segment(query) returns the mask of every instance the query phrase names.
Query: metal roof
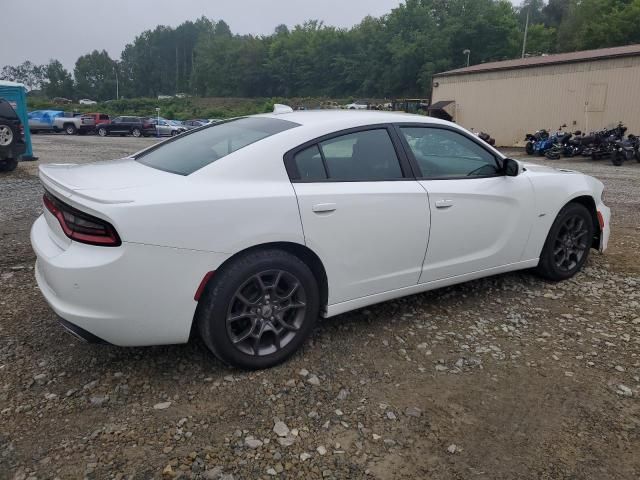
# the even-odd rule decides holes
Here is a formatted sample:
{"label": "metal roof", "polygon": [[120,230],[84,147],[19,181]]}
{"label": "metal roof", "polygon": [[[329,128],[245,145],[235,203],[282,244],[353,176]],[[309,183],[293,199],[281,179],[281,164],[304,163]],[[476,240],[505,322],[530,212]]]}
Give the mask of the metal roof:
{"label": "metal roof", "polygon": [[4,80],[0,80],[0,86],[17,87],[24,87],[24,84],[11,81]]}
{"label": "metal roof", "polygon": [[470,74],[491,71],[527,68],[558,64],[579,62],[630,56],[640,55],[640,44],[625,46],[582,51],[540,56],[480,64],[458,69],[448,71],[436,74],[434,77],[441,77],[445,76]]}

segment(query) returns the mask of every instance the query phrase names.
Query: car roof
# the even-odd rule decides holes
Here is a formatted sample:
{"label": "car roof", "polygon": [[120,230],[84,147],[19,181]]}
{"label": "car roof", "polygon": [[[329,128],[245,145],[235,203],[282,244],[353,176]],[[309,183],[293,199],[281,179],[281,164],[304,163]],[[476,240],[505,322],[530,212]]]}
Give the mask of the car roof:
{"label": "car roof", "polygon": [[259,115],[257,116],[273,118],[290,121],[304,126],[317,127],[336,126],[336,129],[364,126],[372,124],[387,123],[420,123],[440,125],[449,125],[451,122],[415,114],[409,114],[402,112],[390,112],[370,110],[319,110],[315,111],[296,111],[289,113],[281,113],[277,114],[273,113]]}

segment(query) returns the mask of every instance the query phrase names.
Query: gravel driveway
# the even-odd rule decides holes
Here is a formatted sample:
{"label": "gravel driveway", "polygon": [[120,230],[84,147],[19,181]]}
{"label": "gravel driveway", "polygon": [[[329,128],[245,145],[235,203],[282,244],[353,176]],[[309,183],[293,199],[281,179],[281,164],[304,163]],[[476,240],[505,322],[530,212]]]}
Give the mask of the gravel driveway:
{"label": "gravel driveway", "polygon": [[[583,273],[566,282],[551,285],[526,272],[497,276],[386,303],[320,322],[309,342],[289,363],[267,371],[247,373],[222,366],[197,341],[181,346],[127,349],[82,344],[62,331],[38,290],[33,277],[34,256],[29,243],[29,228],[41,210],[36,163],[21,163],[15,173],[0,175],[0,457],[0,479],[188,478],[219,479],[287,478],[472,479],[554,478],[591,479],[640,478],[640,163],[629,163],[617,169],[608,162],[580,159],[551,162],[536,158],[540,162],[580,170],[598,177],[606,184],[605,199],[614,212],[610,252],[592,255]],[[154,139],[80,137],[38,135],[33,145],[42,162],[81,162],[118,157],[154,143]]]}

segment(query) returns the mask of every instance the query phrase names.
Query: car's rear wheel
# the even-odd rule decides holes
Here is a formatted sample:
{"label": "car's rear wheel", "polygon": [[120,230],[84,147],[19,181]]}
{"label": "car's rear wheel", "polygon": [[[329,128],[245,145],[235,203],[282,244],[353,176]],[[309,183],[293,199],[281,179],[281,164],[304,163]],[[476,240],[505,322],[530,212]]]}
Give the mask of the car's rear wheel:
{"label": "car's rear wheel", "polygon": [[104,137],[106,137],[108,132],[107,132],[106,128],[102,127],[99,127],[97,131],[99,136]]}
{"label": "car's rear wheel", "polygon": [[68,135],[75,135],[77,131],[75,125],[70,124],[65,126],[65,133]]}
{"label": "car's rear wheel", "polygon": [[0,160],[0,172],[10,172],[14,170],[15,170],[18,164],[18,160],[14,158],[6,158],[8,159]]}
{"label": "car's rear wheel", "polygon": [[576,203],[570,203],[561,210],[551,228],[544,245],[537,270],[540,275],[550,280],[558,281],[570,278],[580,271],[588,257],[594,234],[594,225],[592,215],[584,205]]}
{"label": "car's rear wheel", "polygon": [[12,145],[14,141],[14,136],[13,131],[9,125],[0,124],[0,147],[8,147]]}
{"label": "car's rear wheel", "polygon": [[141,130],[138,128],[133,128],[131,132],[134,137],[140,137],[141,135]]}
{"label": "car's rear wheel", "polygon": [[200,336],[211,351],[225,363],[244,369],[259,369],[271,367],[285,361],[299,348],[311,332],[319,313],[319,295],[317,282],[309,267],[296,256],[280,250],[265,250],[251,252],[236,259],[215,273],[212,281],[207,287],[196,312],[196,320]]}

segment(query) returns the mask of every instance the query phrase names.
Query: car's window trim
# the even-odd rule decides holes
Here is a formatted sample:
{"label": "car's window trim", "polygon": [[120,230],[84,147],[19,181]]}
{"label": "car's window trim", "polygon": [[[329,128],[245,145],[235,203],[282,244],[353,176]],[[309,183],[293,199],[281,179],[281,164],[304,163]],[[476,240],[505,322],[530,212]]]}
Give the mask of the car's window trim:
{"label": "car's window trim", "polygon": [[[418,122],[397,122],[393,124],[394,129],[415,173],[415,179],[429,181],[438,180],[466,180],[492,178],[504,176],[503,169],[503,159],[497,155],[483,144],[482,140],[462,130],[446,125],[422,123]],[[490,175],[458,176],[440,177],[424,176],[415,156],[402,131],[402,128],[425,128],[447,130],[458,134],[470,140],[491,156],[494,160],[498,169],[498,173]]]}
{"label": "car's window trim", "polygon": [[[391,123],[377,123],[340,130],[312,139],[286,152],[283,157],[286,171],[292,183],[351,183],[374,182],[409,181],[415,181],[415,175],[405,151],[398,138]],[[321,154],[327,177],[329,172],[324,158],[324,154],[319,144],[342,136],[370,130],[386,130],[395,152],[402,174],[402,178],[376,179],[348,179],[350,180],[328,178],[324,179],[302,179],[297,167],[295,160],[296,155],[310,147],[317,146]]]}

